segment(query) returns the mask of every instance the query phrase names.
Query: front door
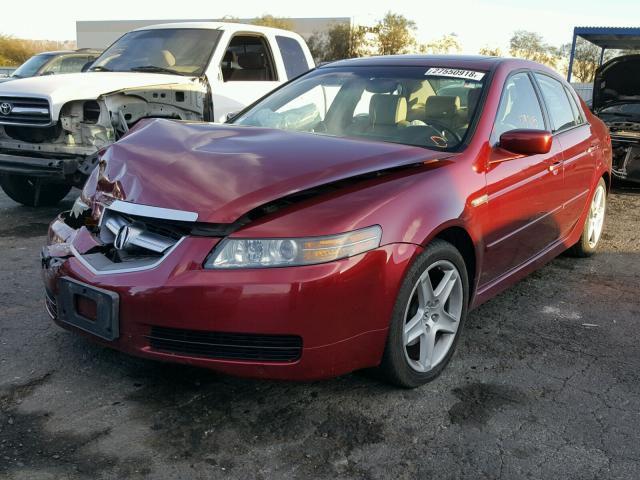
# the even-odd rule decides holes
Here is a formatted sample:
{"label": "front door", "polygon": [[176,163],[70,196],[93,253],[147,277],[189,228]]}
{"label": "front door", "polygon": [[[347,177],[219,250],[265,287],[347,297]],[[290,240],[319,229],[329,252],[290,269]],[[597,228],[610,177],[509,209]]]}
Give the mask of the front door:
{"label": "front door", "polygon": [[561,192],[563,184],[562,169],[562,150],[555,140],[549,153],[525,156],[512,153],[500,148],[499,139],[502,133],[516,129],[548,130],[541,104],[528,72],[518,72],[509,77],[505,83],[491,139],[493,147],[489,160],[489,167],[486,175],[488,199],[489,221],[484,228],[485,250],[484,268],[480,281],[482,285],[493,282],[537,255],[560,238],[560,228],[558,224],[558,217],[562,209]]}
{"label": "front door", "polygon": [[212,76],[211,82],[214,122],[224,122],[228,114],[238,112],[268,93],[279,85],[278,73],[276,64],[270,48],[268,39],[262,36],[253,34],[236,34],[231,40],[224,53],[217,77]]}

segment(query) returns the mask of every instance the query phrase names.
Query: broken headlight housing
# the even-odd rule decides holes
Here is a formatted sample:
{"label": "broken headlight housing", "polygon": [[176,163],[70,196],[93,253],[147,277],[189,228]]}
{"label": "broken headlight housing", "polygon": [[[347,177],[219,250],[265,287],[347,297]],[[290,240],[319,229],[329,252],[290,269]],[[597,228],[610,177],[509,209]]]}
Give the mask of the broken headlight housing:
{"label": "broken headlight housing", "polygon": [[296,238],[252,239],[243,239],[227,238],[215,247],[205,262],[204,267],[208,269],[228,269],[297,266],[324,263],[356,255],[378,247],[381,241],[382,231],[380,226],[376,225],[370,227],[336,235],[318,237]]}

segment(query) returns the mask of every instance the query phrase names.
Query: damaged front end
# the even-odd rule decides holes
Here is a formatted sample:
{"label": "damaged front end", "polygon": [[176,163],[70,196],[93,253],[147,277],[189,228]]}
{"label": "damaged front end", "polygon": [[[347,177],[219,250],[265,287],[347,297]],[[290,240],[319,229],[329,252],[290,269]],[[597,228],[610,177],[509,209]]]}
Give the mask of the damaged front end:
{"label": "damaged front end", "polygon": [[609,127],[613,151],[612,172],[615,177],[640,183],[640,55],[628,55],[615,58],[601,66],[596,73],[593,95],[593,111]]}
{"label": "damaged front end", "polygon": [[94,100],[72,100],[62,105],[56,120],[56,110],[46,99],[1,97],[3,104],[10,105],[11,113],[0,117],[0,173],[32,176],[80,187],[97,164],[99,151],[113,143],[128,132],[142,118],[162,118],[186,120],[207,120],[211,115],[208,106],[208,91],[205,80],[195,79],[188,83],[145,87],[127,88],[102,95]]}

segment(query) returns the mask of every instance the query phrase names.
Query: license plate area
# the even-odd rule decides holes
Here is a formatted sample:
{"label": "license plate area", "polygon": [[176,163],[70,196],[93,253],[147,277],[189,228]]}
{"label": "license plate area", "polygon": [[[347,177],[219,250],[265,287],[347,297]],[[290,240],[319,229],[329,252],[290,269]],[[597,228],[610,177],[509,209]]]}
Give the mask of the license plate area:
{"label": "license plate area", "polygon": [[58,280],[58,320],[109,341],[119,338],[119,297],[117,293],[85,284],[67,277],[63,277]]}

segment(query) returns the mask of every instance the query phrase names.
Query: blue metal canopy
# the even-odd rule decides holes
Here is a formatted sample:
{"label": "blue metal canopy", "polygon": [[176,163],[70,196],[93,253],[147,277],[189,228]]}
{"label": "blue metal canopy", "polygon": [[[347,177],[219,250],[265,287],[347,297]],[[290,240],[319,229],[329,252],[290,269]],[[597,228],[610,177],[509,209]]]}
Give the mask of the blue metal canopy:
{"label": "blue metal canopy", "polygon": [[577,38],[580,37],[588,41],[601,48],[600,61],[600,65],[603,62],[605,49],[617,49],[621,50],[634,49],[640,49],[640,28],[608,27],[575,27],[574,30],[568,70],[568,81],[571,81]]}

